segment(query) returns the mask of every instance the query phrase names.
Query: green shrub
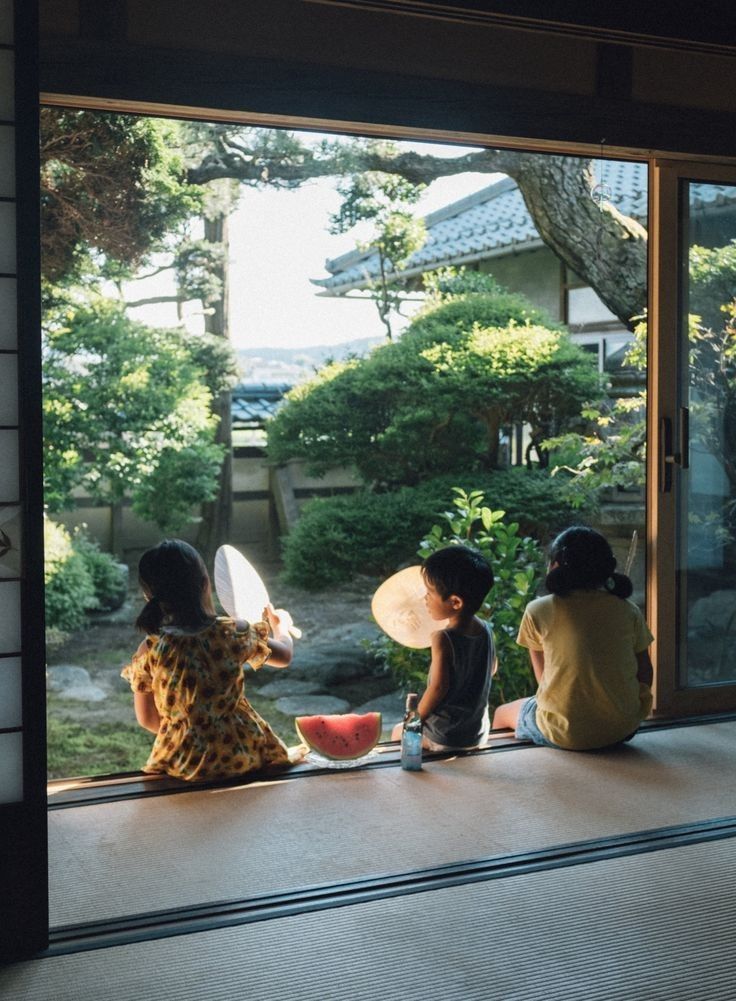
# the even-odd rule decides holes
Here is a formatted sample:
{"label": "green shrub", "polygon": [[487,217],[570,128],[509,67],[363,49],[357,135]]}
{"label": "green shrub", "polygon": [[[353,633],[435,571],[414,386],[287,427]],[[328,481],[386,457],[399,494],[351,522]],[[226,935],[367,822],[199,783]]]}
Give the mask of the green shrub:
{"label": "green shrub", "polygon": [[533,305],[523,295],[508,291],[499,285],[491,290],[475,291],[453,298],[433,302],[413,320],[408,330],[410,337],[430,341],[444,341],[454,332],[458,334],[469,334],[476,326],[483,329],[504,328],[514,324],[520,327],[539,325],[554,330],[561,329],[559,325],[551,321],[547,314]]}
{"label": "green shrub", "polygon": [[72,539],[72,545],[75,551],[80,554],[91,577],[97,602],[97,609],[101,611],[113,611],[122,605],[127,595],[128,585],[128,566],[117,562],[111,554],[101,551],[98,544],[87,536],[83,531],[77,530]]}
{"label": "green shrub", "polygon": [[490,508],[506,510],[508,518],[517,522],[521,533],[532,536],[544,545],[569,521],[569,504],[564,497],[565,483],[543,472],[515,468],[463,477],[445,476],[429,480],[417,487],[407,487],[384,493],[361,491],[351,496],[319,499],[307,505],[295,527],[284,543],[285,577],[289,582],[313,591],[342,584],[359,574],[386,576],[415,557],[417,544],[445,509],[453,487],[459,484],[465,491],[481,490]]}
{"label": "green shrub", "polygon": [[[516,644],[516,637],[525,606],[535,596],[544,565],[544,555],[538,543],[520,532],[518,523],[506,521],[504,510],[494,510],[483,504],[484,496],[479,490],[469,493],[454,487],[453,509],[444,513],[441,524],[435,524],[420,542],[418,553],[423,559],[439,549],[452,545],[469,545],[478,549],[490,562],[494,573],[495,583],[477,615],[492,624],[495,636],[499,667],[492,686],[491,704],[495,706],[503,702],[533,694],[536,686],[527,651]],[[400,683],[409,689],[422,690],[426,685],[429,658],[428,651],[408,649],[383,636],[373,650],[386,664]]]}
{"label": "green shrub", "polygon": [[[486,505],[494,509],[503,509],[508,519],[519,523],[520,533],[531,536],[546,546],[558,532],[569,524],[571,511],[567,487],[561,478],[551,476],[547,471],[522,467],[512,467],[508,469],[463,475],[447,475],[429,480],[418,489],[420,496],[426,497],[425,509],[430,513],[432,521],[445,509],[453,488],[458,487],[468,493],[478,491],[483,493]],[[588,509],[584,505],[577,509],[577,517],[583,516]]]}
{"label": "green shrub", "polygon": [[89,613],[95,611],[110,611],[121,606],[127,594],[127,567],[115,561],[111,555],[101,551],[98,545],[79,529],[72,534],[63,526],[47,518],[44,525],[45,562],[44,567],[46,623],[50,645],[58,647],[68,633],[85,627]]}
{"label": "green shrub", "polygon": [[310,590],[317,590],[345,583],[360,574],[387,575],[401,562],[413,554],[417,541],[432,519],[431,504],[428,511],[426,497],[416,488],[403,488],[389,493],[372,493],[366,490],[353,495],[313,500],[307,505],[293,530],[284,541],[284,576],[289,582]]}
{"label": "green shrub", "polygon": [[71,632],[84,626],[88,612],[99,607],[92,578],[83,555],[74,548],[72,536],[64,527],[46,518],[44,527],[45,563],[44,568],[46,623],[47,627],[65,632]]}

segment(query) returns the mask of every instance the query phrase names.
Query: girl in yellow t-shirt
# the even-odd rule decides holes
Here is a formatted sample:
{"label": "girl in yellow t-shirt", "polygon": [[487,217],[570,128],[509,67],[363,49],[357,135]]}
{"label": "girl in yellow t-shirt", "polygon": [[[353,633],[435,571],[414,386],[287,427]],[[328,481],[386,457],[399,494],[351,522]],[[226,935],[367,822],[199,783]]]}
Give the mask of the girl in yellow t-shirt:
{"label": "girl in yellow t-shirt", "polygon": [[614,745],[630,738],[651,709],[652,666],[647,652],[653,638],[638,607],[629,600],[633,588],[629,577],[615,572],[616,562],[609,543],[599,532],[586,527],[573,527],[560,534],[552,544],[548,574],[544,585],[550,593],[529,603],[525,611],[516,642],[528,648],[538,687],[536,696],[499,705],[494,715],[493,728],[514,728],[517,737],[539,744],[574,750],[587,750]]}
{"label": "girl in yellow t-shirt", "polygon": [[244,665],[286,667],[292,659],[293,645],[289,631],[290,615],[269,605],[264,611],[264,621],[250,623],[215,617],[209,576],[200,554],[182,540],[166,540],[143,554],[139,564],[139,577],[147,602],[135,624],[147,635],[121,675],[131,684],[137,721],[157,736],[143,771],[189,780],[208,780],[239,776],[267,766],[286,765],[298,759],[298,748],[290,751],[244,697]]}

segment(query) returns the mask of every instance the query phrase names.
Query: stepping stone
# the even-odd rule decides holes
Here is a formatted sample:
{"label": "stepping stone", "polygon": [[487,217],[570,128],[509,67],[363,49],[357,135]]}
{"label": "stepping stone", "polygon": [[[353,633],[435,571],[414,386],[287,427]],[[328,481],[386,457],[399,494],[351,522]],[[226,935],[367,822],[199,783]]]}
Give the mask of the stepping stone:
{"label": "stepping stone", "polygon": [[107,693],[97,685],[92,682],[89,672],[81,666],[69,665],[55,665],[47,667],[47,686],[49,690],[58,693],[62,698],[80,701],[99,702],[107,699]]}
{"label": "stepping stone", "polygon": [[347,701],[328,695],[306,695],[280,698],[275,703],[276,709],[286,715],[294,716],[305,715],[324,715],[337,714],[349,712],[350,706]]}
{"label": "stepping stone", "polygon": [[295,696],[312,695],[321,691],[321,686],[313,681],[304,681],[286,677],[276,679],[258,688],[252,686],[252,691],[263,697],[275,699],[288,696]]}
{"label": "stepping stone", "polygon": [[361,714],[369,712],[380,712],[382,716],[382,733],[384,737],[389,734],[395,724],[402,721],[404,717],[406,695],[402,689],[383,695],[367,702],[353,710],[356,713]]}

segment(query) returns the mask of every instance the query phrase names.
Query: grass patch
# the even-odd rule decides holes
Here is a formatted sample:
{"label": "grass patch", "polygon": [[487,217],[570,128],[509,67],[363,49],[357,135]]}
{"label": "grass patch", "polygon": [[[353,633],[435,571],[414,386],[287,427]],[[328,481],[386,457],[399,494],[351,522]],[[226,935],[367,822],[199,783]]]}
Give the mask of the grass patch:
{"label": "grass patch", "polygon": [[[88,721],[84,725],[64,716],[64,705],[54,704],[54,712],[49,714],[47,722],[47,774],[50,779],[110,774],[140,770],[146,762],[154,740],[154,735],[133,724],[116,721]],[[276,710],[273,701],[250,694],[249,702],[288,746],[298,742],[293,718]],[[130,701],[129,692],[115,693],[110,697],[128,708]]]}
{"label": "grass patch", "polygon": [[153,736],[139,727],[110,722],[101,722],[94,726],[87,726],[50,716],[48,720],[48,778],[57,778],[104,774],[140,770],[146,761],[153,742]]}
{"label": "grass patch", "polygon": [[287,746],[299,743],[294,724],[294,717],[284,714],[277,710],[273,701],[259,696],[251,688],[246,697],[251,705],[271,727],[274,732],[281,738]]}

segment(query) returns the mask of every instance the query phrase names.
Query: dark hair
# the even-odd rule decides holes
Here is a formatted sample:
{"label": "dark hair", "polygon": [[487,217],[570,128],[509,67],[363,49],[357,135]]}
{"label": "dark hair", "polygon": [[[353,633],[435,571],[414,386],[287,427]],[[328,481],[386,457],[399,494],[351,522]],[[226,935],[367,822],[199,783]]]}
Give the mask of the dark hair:
{"label": "dark hair", "polygon": [[594,589],[602,587],[614,596],[624,599],[632,594],[633,588],[630,578],[623,574],[615,572],[616,561],[609,543],[602,534],[589,527],[577,526],[564,530],[553,542],[550,551],[550,563],[558,564],[546,574],[545,587],[551,593],[562,597],[577,589]]}
{"label": "dark hair", "polygon": [[443,600],[454,594],[463,599],[465,610],[473,614],[478,610],[494,582],[491,566],[482,554],[476,550],[462,545],[454,545],[437,551],[425,559],[422,565],[422,573],[425,580],[436,588]]}
{"label": "dark hair", "polygon": [[139,582],[150,597],[136,620],[136,628],[151,634],[156,634],[165,622],[187,629],[197,629],[207,624],[215,615],[209,584],[209,577],[205,564],[197,550],[183,540],[167,539],[155,547],[146,551],[139,561]]}

